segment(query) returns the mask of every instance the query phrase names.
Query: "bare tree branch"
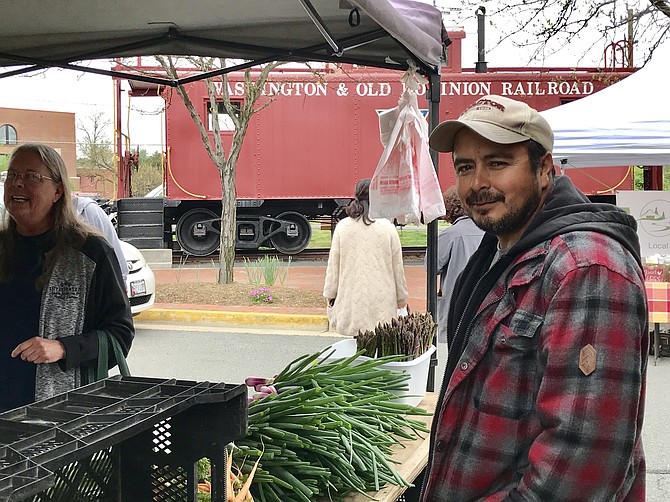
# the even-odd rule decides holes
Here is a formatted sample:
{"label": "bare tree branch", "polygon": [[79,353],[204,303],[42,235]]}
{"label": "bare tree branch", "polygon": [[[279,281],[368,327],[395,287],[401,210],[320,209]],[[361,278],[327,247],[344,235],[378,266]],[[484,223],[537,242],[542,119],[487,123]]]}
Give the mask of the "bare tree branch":
{"label": "bare tree branch", "polygon": [[[641,60],[645,61],[649,59],[655,48],[667,34],[667,30],[670,25],[670,2],[666,0],[649,0],[649,4],[641,10],[634,12],[621,0],[529,0],[502,0],[498,2],[490,2],[487,6],[487,20],[492,27],[497,28],[500,34],[497,41],[493,46],[493,50],[505,43],[511,43],[514,47],[530,49],[531,53],[527,62],[543,62],[546,57],[556,54],[570,47],[574,49],[579,44],[584,45],[582,57],[598,43],[602,45],[603,51],[608,44],[629,38],[628,33],[632,31],[634,44],[647,48]],[[464,12],[474,13],[481,0],[464,0]]]}
{"label": "bare tree branch", "polygon": [[666,16],[670,18],[670,4],[667,2],[663,0],[650,0],[651,5],[654,7]]}
{"label": "bare tree branch", "polygon": [[[216,163],[216,154],[211,145],[208,138],[207,131],[195,107],[191,101],[189,96],[183,86],[179,85],[176,89],[178,94],[185,104],[190,114],[192,119],[196,124],[205,148],[212,161]],[[178,79],[178,73],[172,56],[155,56],[157,60],[163,67],[168,77],[172,79]]]}

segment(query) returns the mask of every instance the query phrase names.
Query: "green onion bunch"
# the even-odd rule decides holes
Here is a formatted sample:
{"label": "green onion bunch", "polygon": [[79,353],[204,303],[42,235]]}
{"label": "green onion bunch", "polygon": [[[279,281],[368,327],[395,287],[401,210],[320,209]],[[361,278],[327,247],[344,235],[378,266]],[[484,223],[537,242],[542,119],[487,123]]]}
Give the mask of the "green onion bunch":
{"label": "green onion bunch", "polygon": [[235,442],[232,465],[244,473],[249,473],[260,456],[260,462],[253,478],[251,490],[255,501],[270,502],[314,501],[320,499],[340,499],[345,493],[378,490],[387,483],[410,486],[394,469],[390,448],[402,439],[416,439],[419,433],[429,432],[422,420],[410,419],[407,415],[427,415],[425,410],[396,402],[397,398],[391,391],[406,389],[409,376],[403,372],[381,369],[379,365],[399,359],[394,357],[354,362],[361,352],[345,359],[327,359],[334,351],[327,349],[319,353],[303,356],[290,363],[272,382],[276,391],[250,403],[248,433],[244,438]]}
{"label": "green onion bunch", "polygon": [[429,312],[413,313],[393,319],[387,323],[379,323],[373,331],[359,331],[356,337],[358,351],[364,350],[369,357],[383,357],[393,355],[405,355],[400,360],[408,361],[420,356],[427,351],[433,342],[437,327]]}

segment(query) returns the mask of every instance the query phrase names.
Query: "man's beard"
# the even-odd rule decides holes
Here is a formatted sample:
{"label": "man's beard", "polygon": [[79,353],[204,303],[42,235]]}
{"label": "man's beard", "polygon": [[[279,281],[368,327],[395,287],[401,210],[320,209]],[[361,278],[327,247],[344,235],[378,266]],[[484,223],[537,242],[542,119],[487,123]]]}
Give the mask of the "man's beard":
{"label": "man's beard", "polygon": [[[521,228],[526,224],[537,209],[540,203],[541,197],[541,191],[534,186],[532,191],[528,196],[521,206],[511,209],[500,218],[495,220],[487,215],[482,216],[471,210],[469,212],[470,216],[478,227],[497,236],[510,234],[515,232]],[[466,198],[466,207],[471,208],[473,204],[489,202],[504,202],[504,195],[500,194],[493,194],[486,192],[471,192]]]}

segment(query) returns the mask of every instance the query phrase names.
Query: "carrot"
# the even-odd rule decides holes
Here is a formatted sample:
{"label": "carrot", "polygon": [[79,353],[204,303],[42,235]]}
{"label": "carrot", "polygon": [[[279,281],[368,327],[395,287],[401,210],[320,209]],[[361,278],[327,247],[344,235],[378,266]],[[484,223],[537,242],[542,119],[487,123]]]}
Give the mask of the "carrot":
{"label": "carrot", "polygon": [[231,468],[232,464],[232,450],[229,451],[231,452],[226,455],[226,467],[227,471],[226,482],[226,492],[227,502],[231,502],[234,496],[233,485],[233,476]]}
{"label": "carrot", "polygon": [[244,502],[249,500],[254,501],[250,494],[249,490],[255,473],[261,458],[260,456],[256,461],[244,484],[241,489],[238,493],[233,500],[233,502]]}
{"label": "carrot", "polygon": [[197,491],[201,493],[211,493],[211,483],[207,481],[202,483],[198,483],[197,487]]}

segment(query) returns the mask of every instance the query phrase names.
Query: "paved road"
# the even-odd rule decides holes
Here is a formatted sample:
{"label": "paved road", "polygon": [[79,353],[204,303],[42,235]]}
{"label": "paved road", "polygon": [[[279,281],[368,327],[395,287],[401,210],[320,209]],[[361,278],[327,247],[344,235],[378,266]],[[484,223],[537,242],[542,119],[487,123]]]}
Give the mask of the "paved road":
{"label": "paved road", "polygon": [[645,423],[643,427],[643,439],[645,448],[647,464],[647,502],[666,502],[670,500],[670,358],[660,358],[655,367],[651,358],[648,369],[647,392],[647,397],[645,415]]}
{"label": "paved road", "polygon": [[[341,339],[337,334],[294,333],[269,333],[261,331],[246,333],[233,332],[216,327],[193,325],[189,326],[161,325],[154,323],[137,323],[137,336],[128,361],[133,374],[138,376],[176,378],[202,381],[242,383],[247,376],[272,376],[285,367],[290,361],[303,354],[316,352]],[[655,367],[652,358],[649,364],[645,423],[643,433],[647,462],[647,502],[668,502],[670,498],[670,358],[661,358]],[[438,349],[439,364],[436,374],[442,375],[446,351],[443,344]],[[438,378],[436,389],[441,385]]]}
{"label": "paved road", "polygon": [[136,323],[137,333],[128,361],[132,374],[138,376],[173,378],[212,382],[243,383],[247,376],[271,377],[276,374],[290,362],[301,355],[316,352],[341,339],[339,335],[328,336],[311,333],[295,334],[283,334],[262,332],[238,333],[216,327],[163,325],[152,323]]}

